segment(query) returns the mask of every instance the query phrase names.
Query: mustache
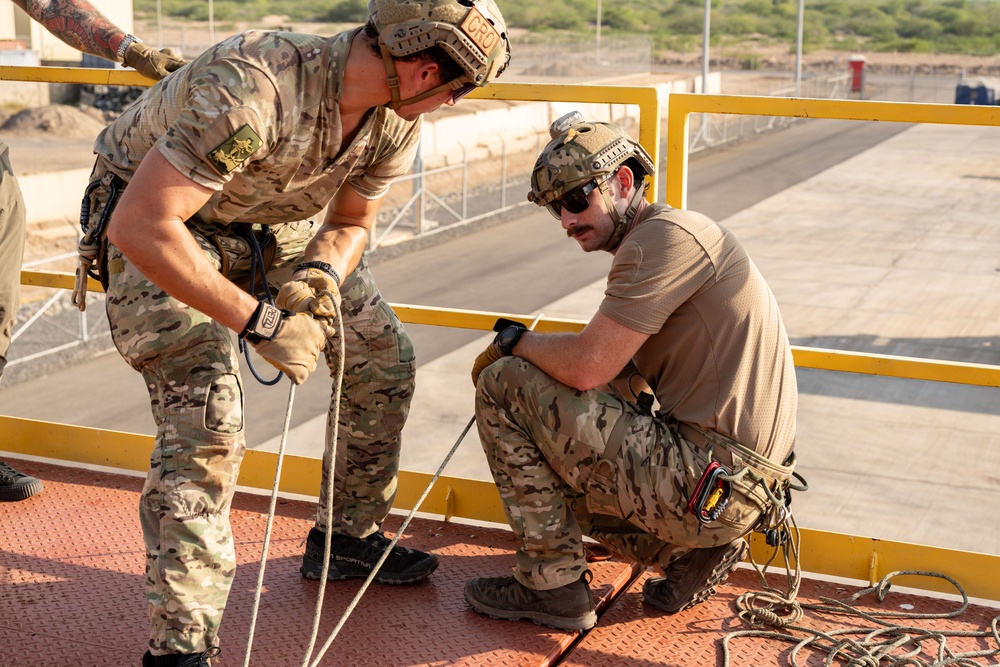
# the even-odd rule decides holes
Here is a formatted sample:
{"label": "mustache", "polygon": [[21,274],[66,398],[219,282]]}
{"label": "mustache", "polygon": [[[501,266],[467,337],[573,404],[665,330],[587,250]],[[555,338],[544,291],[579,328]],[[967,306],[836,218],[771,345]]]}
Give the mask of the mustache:
{"label": "mustache", "polygon": [[566,234],[568,238],[573,238],[586,232],[593,228],[589,225],[584,225],[576,225],[566,230]]}

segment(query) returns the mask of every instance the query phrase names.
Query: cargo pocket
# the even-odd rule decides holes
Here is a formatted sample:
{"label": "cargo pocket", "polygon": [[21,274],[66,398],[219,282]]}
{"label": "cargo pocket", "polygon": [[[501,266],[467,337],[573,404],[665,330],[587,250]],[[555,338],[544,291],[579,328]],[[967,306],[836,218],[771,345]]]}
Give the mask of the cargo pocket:
{"label": "cargo pocket", "polygon": [[223,434],[234,434],[243,431],[243,402],[242,391],[239,378],[234,374],[227,374],[216,377],[210,386],[206,400],[205,413],[205,427],[210,431]]}
{"label": "cargo pocket", "polygon": [[622,510],[618,490],[617,479],[618,473],[616,465],[610,460],[601,458],[596,462],[591,473],[586,482],[585,499],[587,510],[593,514],[610,515],[623,519],[627,518]]}

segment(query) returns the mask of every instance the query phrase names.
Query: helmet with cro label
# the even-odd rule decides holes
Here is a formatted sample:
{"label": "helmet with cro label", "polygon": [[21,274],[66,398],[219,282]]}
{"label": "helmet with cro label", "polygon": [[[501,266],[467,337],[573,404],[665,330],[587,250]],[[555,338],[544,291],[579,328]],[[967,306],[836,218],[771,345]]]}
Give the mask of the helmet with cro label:
{"label": "helmet with cro label", "polygon": [[[510,45],[505,22],[494,0],[368,0],[370,19],[379,36],[378,40],[385,60],[387,55],[402,58],[436,46],[445,51],[466,74],[462,77],[446,84],[454,90],[484,86],[502,73],[510,61]],[[394,91],[393,103],[398,103],[398,91]],[[403,101],[410,104],[418,98],[411,98]]]}

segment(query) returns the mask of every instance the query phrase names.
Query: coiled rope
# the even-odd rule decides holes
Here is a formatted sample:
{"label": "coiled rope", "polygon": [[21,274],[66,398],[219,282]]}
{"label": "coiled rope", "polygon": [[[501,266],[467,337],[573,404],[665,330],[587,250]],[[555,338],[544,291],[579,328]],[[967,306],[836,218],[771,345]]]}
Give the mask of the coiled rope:
{"label": "coiled rope", "polygon": [[[764,573],[777,554],[777,549],[763,569],[750,559],[761,580],[762,591],[749,592],[737,598],[738,617],[753,628],[774,627],[778,630],[753,629],[730,632],[723,639],[723,665],[730,667],[732,641],[740,636],[773,639],[794,645],[789,657],[789,664],[798,667],[800,653],[808,647],[812,653],[826,652],[824,665],[828,667],[836,662],[850,667],[983,667],[977,659],[1000,655],[999,616],[993,618],[988,631],[969,631],[930,629],[908,624],[895,624],[881,619],[941,619],[958,617],[968,609],[968,597],[961,585],[949,576],[929,571],[906,570],[889,573],[876,584],[840,600],[820,597],[820,603],[803,603],[795,600],[802,573],[789,567],[789,554],[793,554],[797,565],[799,530],[792,520],[794,546],[786,545],[783,549],[790,586],[784,594],[767,584]],[[874,593],[878,602],[884,601],[894,577],[904,575],[935,577],[949,582],[962,597],[962,604],[951,612],[931,613],[863,610],[855,606],[864,596]],[[820,613],[862,618],[873,625],[844,628],[826,632],[797,624],[806,609]],[[962,652],[956,651],[946,643],[948,638],[992,639],[995,648]],[[931,661],[920,657],[925,653],[935,654]]]}

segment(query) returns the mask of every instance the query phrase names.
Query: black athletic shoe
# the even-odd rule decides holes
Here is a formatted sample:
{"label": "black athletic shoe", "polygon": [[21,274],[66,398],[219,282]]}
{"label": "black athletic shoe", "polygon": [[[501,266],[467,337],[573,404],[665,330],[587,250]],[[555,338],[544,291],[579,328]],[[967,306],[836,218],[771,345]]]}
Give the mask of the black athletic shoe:
{"label": "black athletic shoe", "polygon": [[171,654],[160,656],[153,656],[148,650],[143,657],[143,667],[210,667],[211,659],[218,656],[221,651],[216,647],[210,647],[206,652],[195,654]]}
{"label": "black athletic shoe", "polygon": [[523,585],[513,576],[490,578],[476,577],[469,580],[464,589],[465,598],[475,611],[497,619],[512,620],[528,619],[538,624],[564,630],[586,630],[592,628],[597,622],[594,599],[589,586],[589,570],[574,583],[558,588],[544,591],[531,589]]}
{"label": "black athletic shoe", "polygon": [[[365,538],[359,538],[343,535],[332,535],[330,561],[327,579],[332,581],[350,578],[365,578],[370,574],[391,540],[379,531]],[[374,581],[386,584],[405,584],[418,582],[428,577],[437,568],[439,561],[436,555],[402,547],[397,544],[379,570]],[[308,537],[300,573],[308,579],[319,580],[322,574],[325,533],[312,527]]]}
{"label": "black athletic shoe", "polygon": [[695,549],[676,560],[666,568],[664,577],[651,578],[646,581],[643,587],[643,601],[669,614],[675,614],[706,600],[716,592],[716,586],[724,582],[745,556],[748,548],[746,541],[741,538],[731,543],[715,547]]}
{"label": "black athletic shoe", "polygon": [[42,491],[43,487],[41,480],[21,473],[13,469],[5,463],[0,462],[0,501],[17,501],[26,499],[37,494]]}

